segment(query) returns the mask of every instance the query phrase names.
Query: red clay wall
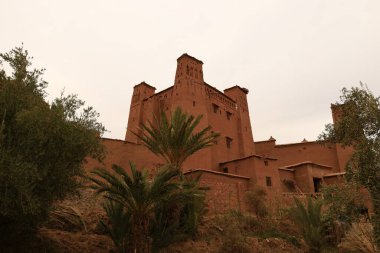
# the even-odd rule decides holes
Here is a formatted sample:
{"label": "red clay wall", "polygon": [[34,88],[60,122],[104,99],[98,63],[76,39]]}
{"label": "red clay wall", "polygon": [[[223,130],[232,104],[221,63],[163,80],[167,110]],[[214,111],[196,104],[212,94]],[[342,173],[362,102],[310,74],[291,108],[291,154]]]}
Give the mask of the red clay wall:
{"label": "red clay wall", "polygon": [[[332,166],[333,168],[332,172],[339,172],[344,171],[345,163],[342,169],[338,161],[337,151],[334,144],[324,146],[319,143],[315,142],[298,143],[294,144],[277,145],[270,149],[270,144],[266,142],[256,142],[256,149],[258,154],[277,158],[280,167],[294,164],[305,161],[309,161],[315,163]],[[348,152],[341,155],[345,157],[341,159],[346,161],[351,154],[352,153]]]}
{"label": "red clay wall", "polygon": [[234,176],[229,175],[221,173],[210,171],[196,171],[187,173],[186,176],[193,176],[197,177],[200,173],[201,175],[200,181],[201,185],[209,187],[209,189],[206,194],[206,201],[207,207],[211,213],[222,213],[228,210],[237,209],[242,211],[246,211],[245,198],[245,193],[248,189],[249,183],[249,179],[244,177]]}
{"label": "red clay wall", "polygon": [[86,171],[90,171],[96,167],[100,167],[111,168],[113,164],[117,164],[125,169],[130,169],[129,160],[136,164],[138,169],[145,168],[153,172],[159,165],[164,163],[163,161],[141,145],[135,144],[120,140],[108,139],[102,139],[106,149],[107,155],[103,162],[101,163],[91,158],[87,158],[87,162],[85,166]]}
{"label": "red clay wall", "polygon": [[[154,93],[154,88],[144,83],[135,86],[132,100],[130,110],[126,140],[137,143],[139,141],[130,132],[137,129],[139,125],[153,119],[153,115],[158,115],[161,110],[169,112],[174,111],[177,107],[181,107],[183,111],[195,116],[204,115],[196,131],[211,125],[214,131],[220,133],[220,137],[215,144],[209,149],[203,150],[190,158],[184,165],[185,170],[197,168],[219,170],[219,163],[223,160],[230,160],[243,157],[254,154],[254,144],[253,140],[247,101],[247,96],[248,90],[237,86],[225,90],[225,94],[204,82],[203,77],[202,62],[188,55],[185,54],[177,59],[177,67],[174,86],[158,93]],[[231,140],[230,147],[227,147],[227,139]]]}
{"label": "red clay wall", "polygon": [[[242,159],[240,159],[220,164],[221,170],[228,167],[228,172],[234,174],[241,175],[250,178],[255,183],[263,187],[267,190],[269,196],[276,193],[281,192],[281,183],[278,170],[278,165],[276,160],[266,159],[254,156],[253,156]],[[267,181],[267,177],[270,178],[271,184],[272,185],[268,185]]]}
{"label": "red clay wall", "polygon": [[296,183],[295,174],[295,172],[294,171],[286,170],[281,170],[283,169],[279,170],[279,175],[281,183],[281,188],[282,192],[295,192],[298,190],[295,188],[293,189],[288,187],[285,183],[282,182],[285,180],[289,180],[287,181]]}

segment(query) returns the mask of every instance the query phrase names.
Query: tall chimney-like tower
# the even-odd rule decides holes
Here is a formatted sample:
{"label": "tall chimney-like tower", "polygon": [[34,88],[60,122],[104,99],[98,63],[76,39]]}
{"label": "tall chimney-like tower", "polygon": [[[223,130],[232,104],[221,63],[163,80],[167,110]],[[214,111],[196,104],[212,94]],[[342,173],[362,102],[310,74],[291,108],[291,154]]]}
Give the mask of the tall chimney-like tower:
{"label": "tall chimney-like tower", "polygon": [[[341,144],[337,143],[335,145],[339,167],[339,171],[337,172],[341,172],[345,171],[345,167],[353,152],[354,151],[352,147],[343,147]],[[344,113],[344,104],[331,104],[331,108],[333,120],[333,124],[336,125],[338,124]]]}
{"label": "tall chimney-like tower", "polygon": [[128,124],[126,133],[125,140],[130,142],[137,143],[139,142],[138,138],[132,133],[140,133],[139,126],[143,123],[144,101],[147,98],[155,94],[156,88],[151,86],[144,82],[141,83],[134,86],[133,94],[132,96],[129,115]]}
{"label": "tall chimney-like tower", "polygon": [[237,128],[238,130],[240,154],[242,157],[251,155],[255,154],[255,149],[252,131],[248,106],[247,99],[248,89],[241,87],[237,85],[227,89],[223,93],[231,98],[236,101],[238,118],[238,124]]}
{"label": "tall chimney-like tower", "polygon": [[203,72],[202,68],[203,62],[185,53],[177,59],[177,67],[175,79],[175,85],[183,86],[184,84],[191,83],[202,83],[202,85],[204,81],[203,78]]}

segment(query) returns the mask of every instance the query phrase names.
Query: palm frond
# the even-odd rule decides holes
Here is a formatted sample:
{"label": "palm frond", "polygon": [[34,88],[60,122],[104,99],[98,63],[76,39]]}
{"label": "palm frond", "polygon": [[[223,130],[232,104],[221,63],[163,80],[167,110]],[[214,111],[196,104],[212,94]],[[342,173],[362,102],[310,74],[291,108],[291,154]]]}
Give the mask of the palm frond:
{"label": "palm frond", "polygon": [[322,202],[317,200],[313,201],[309,196],[306,204],[302,203],[300,199],[294,198],[295,205],[296,206],[290,209],[290,215],[296,225],[298,226],[305,241],[309,247],[309,252],[320,252],[324,244],[323,227],[323,223],[321,218],[321,214]]}
{"label": "palm frond", "polygon": [[211,132],[211,127],[209,126],[200,130],[199,132],[194,133],[202,118],[202,115],[195,117],[182,112],[181,108],[177,108],[170,116],[169,120],[164,111],[161,112],[160,117],[154,117],[154,123],[149,121],[141,126],[142,134],[135,134],[142,142],[145,146],[155,154],[162,157],[167,162],[177,168],[181,167],[183,163],[189,156],[202,149],[212,145],[219,134]]}

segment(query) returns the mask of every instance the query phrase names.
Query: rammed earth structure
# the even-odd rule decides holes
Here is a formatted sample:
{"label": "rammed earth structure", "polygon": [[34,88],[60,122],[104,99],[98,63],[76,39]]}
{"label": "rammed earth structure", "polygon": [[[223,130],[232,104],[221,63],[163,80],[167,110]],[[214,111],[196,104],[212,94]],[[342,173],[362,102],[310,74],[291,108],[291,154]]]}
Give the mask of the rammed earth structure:
{"label": "rammed earth structure", "polygon": [[[92,159],[85,165],[88,169],[98,166],[110,167],[113,163],[129,169],[129,161],[133,161],[140,168],[149,169],[152,173],[164,163],[143,146],[137,137],[132,133],[140,131],[139,125],[150,120],[162,110],[169,113],[179,106],[184,111],[193,115],[204,115],[199,128],[211,125],[214,131],[220,133],[220,137],[213,146],[200,151],[189,158],[183,166],[184,173],[188,176],[193,176],[201,174],[201,183],[208,185],[210,189],[207,194],[210,208],[215,211],[220,211],[232,208],[244,209],[244,192],[249,189],[251,183],[263,186],[267,191],[269,196],[299,193],[314,193],[319,191],[321,183],[332,183],[341,180],[345,172],[345,166],[352,153],[352,149],[342,147],[338,144],[321,144],[315,141],[304,141],[297,143],[277,145],[274,137],[264,141],[254,141],[248,106],[249,90],[237,85],[226,89],[222,92],[204,81],[203,68],[203,62],[185,53],[177,59],[177,67],[173,85],[164,90],[156,92],[156,88],[144,82],[134,85],[125,140],[102,139],[107,149],[107,156],[102,166]],[[339,108],[331,106],[334,122],[339,119]]]}

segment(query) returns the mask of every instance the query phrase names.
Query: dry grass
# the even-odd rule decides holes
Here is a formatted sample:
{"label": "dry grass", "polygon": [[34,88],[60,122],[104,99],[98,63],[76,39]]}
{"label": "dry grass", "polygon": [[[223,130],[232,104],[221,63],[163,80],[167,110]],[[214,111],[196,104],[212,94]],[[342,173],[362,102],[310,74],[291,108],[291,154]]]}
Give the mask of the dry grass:
{"label": "dry grass", "polygon": [[377,251],[373,236],[373,226],[369,223],[354,223],[351,228],[343,239],[341,244],[338,246],[345,252],[370,253],[375,253],[379,251]]}
{"label": "dry grass", "polygon": [[84,220],[83,216],[79,210],[79,209],[74,207],[61,204],[56,206],[54,210],[49,213],[49,222],[55,224],[62,229],[71,230],[75,229],[75,228],[79,230],[84,230],[85,232],[89,231],[87,229],[86,223]]}
{"label": "dry grass", "polygon": [[52,248],[53,252],[62,253],[74,253],[78,252],[85,253],[91,253],[95,252],[100,253],[107,253],[112,252],[114,247],[112,242],[109,237],[104,235],[90,234],[86,234],[79,232],[70,232],[66,231],[41,228],[39,234],[45,241],[49,241],[50,248]]}
{"label": "dry grass", "polygon": [[[202,219],[197,235],[191,240],[175,244],[162,251],[168,253],[191,253],[202,252],[209,253],[232,252],[267,253],[271,252],[288,253],[299,253],[304,251],[300,248],[296,247],[287,240],[278,238],[276,234],[269,234],[264,237],[254,236],[253,231],[259,232],[273,226],[278,228],[286,233],[292,233],[292,225],[287,223],[283,225],[282,206],[274,205],[272,208],[277,211],[270,210],[276,214],[276,219],[270,223],[268,219],[260,219],[259,223],[256,218],[251,215],[244,215],[234,212],[216,216],[211,214],[207,215]],[[99,220],[105,218],[104,211],[100,205],[101,200],[98,196],[94,195],[92,190],[84,189],[78,195],[57,204],[55,209],[51,215],[50,223],[47,223],[45,227],[41,228],[39,234],[44,243],[55,252],[112,252],[114,246],[111,239],[107,236],[101,233],[97,227]],[[32,252],[51,252],[45,250]]]}

